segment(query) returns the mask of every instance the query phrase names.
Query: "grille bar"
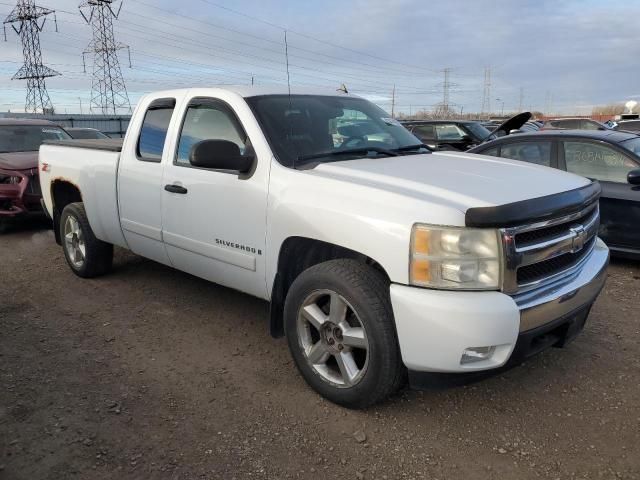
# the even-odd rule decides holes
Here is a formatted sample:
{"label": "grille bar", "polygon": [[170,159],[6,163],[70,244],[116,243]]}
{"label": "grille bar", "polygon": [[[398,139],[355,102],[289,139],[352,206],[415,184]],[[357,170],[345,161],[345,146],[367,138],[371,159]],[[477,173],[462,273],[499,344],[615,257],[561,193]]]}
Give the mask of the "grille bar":
{"label": "grille bar", "polygon": [[592,249],[599,226],[599,206],[595,204],[575,213],[547,221],[534,224],[502,229],[503,247],[506,259],[503,280],[503,290],[507,293],[516,293],[549,281],[570,270],[577,267],[581,259],[587,256]]}

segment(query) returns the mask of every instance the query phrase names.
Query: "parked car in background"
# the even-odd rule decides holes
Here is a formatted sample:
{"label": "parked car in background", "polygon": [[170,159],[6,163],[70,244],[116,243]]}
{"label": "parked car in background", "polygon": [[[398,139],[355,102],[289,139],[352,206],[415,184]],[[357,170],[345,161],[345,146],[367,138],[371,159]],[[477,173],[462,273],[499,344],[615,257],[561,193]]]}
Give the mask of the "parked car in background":
{"label": "parked car in background", "polygon": [[498,139],[470,150],[471,153],[514,159],[560,169],[599,181],[602,187],[602,195],[600,200],[601,222],[599,234],[614,253],[623,256],[640,257],[640,136],[630,133],[623,132],[591,130],[549,130],[531,134],[526,134]]}
{"label": "parked car in background", "polygon": [[615,125],[614,129],[620,131],[636,132],[640,132],[640,120],[622,120],[615,122]]}
{"label": "parked car in background", "polygon": [[545,121],[544,124],[543,129],[568,129],[591,130],[610,130],[611,128],[605,124],[588,118],[562,118],[560,119],[553,119]]}
{"label": "parked car in background", "polygon": [[77,128],[73,127],[71,128],[66,128],[66,130],[73,139],[105,139],[110,138],[105,134],[96,129],[90,128]]}
{"label": "parked car in background", "polygon": [[[390,115],[363,98],[336,92],[250,86],[163,91],[143,97],[135,110],[124,140],[62,141],[44,145],[40,151],[41,181],[46,209],[53,218],[57,240],[72,271],[80,277],[95,277],[111,270],[114,245],[209,280],[271,301],[271,333],[286,337],[294,362],[309,385],[328,399],[351,408],[366,407],[391,395],[407,378],[414,387],[429,386],[430,372],[468,373],[514,365],[550,346],[563,346],[582,330],[591,306],[605,282],[609,251],[597,236],[599,184],[581,177],[509,160],[482,158],[456,152],[432,153]],[[578,232],[574,218],[579,211],[585,227]]]}
{"label": "parked car in background", "polygon": [[406,121],[401,123],[427,146],[437,150],[451,150],[464,151],[480,144],[485,140],[493,138],[492,133],[479,122],[474,121],[452,120],[422,120],[418,121]]}
{"label": "parked car in background", "polygon": [[72,138],[63,129],[51,122],[42,120],[12,119],[0,119],[0,230],[4,229],[12,218],[32,212],[41,211],[41,194],[38,176],[38,151],[44,140],[63,140]]}

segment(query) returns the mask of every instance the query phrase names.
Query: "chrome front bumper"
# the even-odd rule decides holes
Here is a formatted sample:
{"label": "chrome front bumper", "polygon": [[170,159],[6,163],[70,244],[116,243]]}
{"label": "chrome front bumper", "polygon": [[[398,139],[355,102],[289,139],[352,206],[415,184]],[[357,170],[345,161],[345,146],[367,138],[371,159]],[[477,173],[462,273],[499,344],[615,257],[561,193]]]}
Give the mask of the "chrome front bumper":
{"label": "chrome front bumper", "polygon": [[591,252],[572,273],[552,283],[512,296],[520,311],[520,332],[525,332],[554,321],[593,303],[605,284],[607,267],[609,262],[609,251],[606,245],[598,238]]}

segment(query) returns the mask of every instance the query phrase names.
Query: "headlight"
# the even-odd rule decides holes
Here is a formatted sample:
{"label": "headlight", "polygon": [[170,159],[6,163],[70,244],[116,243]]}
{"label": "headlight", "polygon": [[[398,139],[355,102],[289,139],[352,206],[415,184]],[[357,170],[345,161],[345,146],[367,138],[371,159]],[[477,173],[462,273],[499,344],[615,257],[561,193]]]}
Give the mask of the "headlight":
{"label": "headlight", "polygon": [[412,231],[410,263],[410,284],[417,286],[445,289],[494,290],[500,288],[501,266],[501,248],[497,230],[448,227],[440,227],[416,224]]}

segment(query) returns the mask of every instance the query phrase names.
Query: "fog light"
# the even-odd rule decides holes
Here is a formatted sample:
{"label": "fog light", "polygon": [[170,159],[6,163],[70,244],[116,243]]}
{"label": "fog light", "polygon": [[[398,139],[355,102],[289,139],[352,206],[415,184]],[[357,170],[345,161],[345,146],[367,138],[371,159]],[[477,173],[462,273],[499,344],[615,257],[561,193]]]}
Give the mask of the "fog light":
{"label": "fog light", "polygon": [[464,350],[460,362],[462,364],[467,364],[482,361],[487,359],[491,357],[496,350],[496,346],[490,346],[488,347],[471,347]]}

